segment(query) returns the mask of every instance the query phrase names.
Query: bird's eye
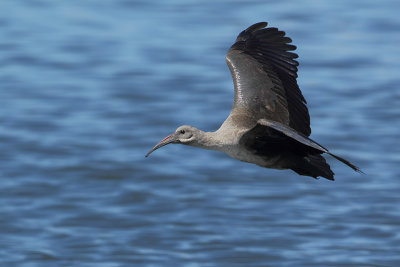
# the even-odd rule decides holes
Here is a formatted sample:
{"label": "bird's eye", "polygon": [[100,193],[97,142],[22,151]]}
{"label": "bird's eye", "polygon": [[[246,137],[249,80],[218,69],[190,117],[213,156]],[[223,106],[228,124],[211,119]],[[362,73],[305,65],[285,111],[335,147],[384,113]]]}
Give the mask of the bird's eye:
{"label": "bird's eye", "polygon": [[185,130],[180,130],[181,135],[182,134],[185,134]]}

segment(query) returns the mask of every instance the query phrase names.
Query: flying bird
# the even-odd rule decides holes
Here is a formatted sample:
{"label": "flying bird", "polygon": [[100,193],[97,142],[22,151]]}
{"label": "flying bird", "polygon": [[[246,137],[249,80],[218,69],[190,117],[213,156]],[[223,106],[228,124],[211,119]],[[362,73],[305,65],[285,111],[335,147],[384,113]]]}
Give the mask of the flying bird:
{"label": "flying bird", "polygon": [[298,55],[293,52],[296,48],[289,37],[285,36],[285,32],[273,27],[267,27],[267,22],[261,22],[253,25],[240,33],[226,55],[226,62],[230,70],[234,84],[234,103],[230,114],[217,131],[213,132],[204,132],[192,126],[186,125],[178,127],[176,131],[162,140],[147,153],[146,158],[155,150],[168,144],[181,144],[213,150],[221,151],[238,160],[255,164],[265,168],[284,169],[290,169],[299,174],[316,178],[320,176],[334,181],[334,174],[329,165],[321,154],[327,153],[356,171],[361,172],[360,169],[345,159],[330,152],[326,148],[309,138],[311,132],[309,115],[305,99],[300,90],[296,80],[297,76]]}

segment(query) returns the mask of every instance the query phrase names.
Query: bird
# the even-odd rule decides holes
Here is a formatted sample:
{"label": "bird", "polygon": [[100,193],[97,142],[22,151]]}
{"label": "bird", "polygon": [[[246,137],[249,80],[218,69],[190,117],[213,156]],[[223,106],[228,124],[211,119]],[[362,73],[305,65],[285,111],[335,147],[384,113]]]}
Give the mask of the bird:
{"label": "bird", "polygon": [[294,51],[297,47],[292,44],[292,39],[286,36],[285,32],[275,27],[268,27],[268,22],[259,22],[242,31],[226,54],[226,62],[230,70],[234,85],[234,98],[232,110],[219,129],[213,132],[206,132],[189,125],[180,126],[171,134],[159,142],[147,153],[146,157],[156,150],[168,144],[182,144],[205,149],[221,151],[236,159],[266,168],[281,169],[289,169],[300,175],[316,178],[322,177],[334,181],[334,173],[322,154],[328,154],[358,172],[363,173],[360,169],[345,159],[332,153],[327,149],[310,138],[311,131],[309,114],[306,101],[297,83],[298,56]]}

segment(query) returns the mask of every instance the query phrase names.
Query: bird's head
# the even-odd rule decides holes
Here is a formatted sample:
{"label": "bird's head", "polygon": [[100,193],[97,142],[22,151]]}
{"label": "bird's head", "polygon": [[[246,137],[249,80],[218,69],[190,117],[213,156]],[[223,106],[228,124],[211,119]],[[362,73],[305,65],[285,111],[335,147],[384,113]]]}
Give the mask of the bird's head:
{"label": "bird's head", "polygon": [[181,144],[192,145],[197,141],[200,130],[192,126],[187,125],[183,125],[183,126],[178,127],[175,132],[163,139],[146,154],[147,158],[151,153],[159,148],[172,143],[173,144]]}

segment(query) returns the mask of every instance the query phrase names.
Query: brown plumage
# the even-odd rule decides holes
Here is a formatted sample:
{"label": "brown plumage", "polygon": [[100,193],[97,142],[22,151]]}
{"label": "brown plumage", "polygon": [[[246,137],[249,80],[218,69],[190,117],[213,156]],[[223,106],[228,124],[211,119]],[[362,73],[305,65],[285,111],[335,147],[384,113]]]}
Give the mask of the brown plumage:
{"label": "brown plumage", "polygon": [[285,36],[285,32],[281,31],[276,28],[266,28],[267,22],[261,22],[253,25],[240,33],[226,56],[226,61],[232,75],[235,90],[233,107],[229,116],[216,132],[204,132],[192,126],[181,126],[172,134],[157,144],[146,156],[162,146],[172,143],[178,143],[225,152],[232,157],[246,162],[253,163],[266,168],[291,169],[299,174],[316,178],[320,176],[334,181],[334,174],[321,154],[326,153],[341,161],[356,171],[361,172],[359,168],[342,158],[331,153],[325,148],[309,138],[311,132],[309,115],[305,100],[296,81],[297,75],[297,54],[290,52],[296,49],[290,38]]}

